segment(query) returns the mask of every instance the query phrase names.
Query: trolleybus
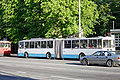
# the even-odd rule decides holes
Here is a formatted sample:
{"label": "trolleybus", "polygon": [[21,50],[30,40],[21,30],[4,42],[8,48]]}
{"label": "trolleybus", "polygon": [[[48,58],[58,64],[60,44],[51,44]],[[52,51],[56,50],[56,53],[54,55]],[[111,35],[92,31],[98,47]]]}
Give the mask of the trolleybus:
{"label": "trolleybus", "polygon": [[6,55],[10,56],[11,50],[11,42],[9,41],[0,41],[0,56],[2,56]]}
{"label": "trolleybus", "polygon": [[63,39],[65,38],[59,39],[49,39],[35,38],[28,40],[23,40],[19,41],[19,43],[18,56],[31,57],[41,57],[52,58],[50,57],[55,58],[73,58],[80,59],[82,56],[89,55],[96,51],[106,50],[109,51],[115,51],[114,41],[114,37],[112,36],[110,37],[103,37],[87,38],[69,38]]}

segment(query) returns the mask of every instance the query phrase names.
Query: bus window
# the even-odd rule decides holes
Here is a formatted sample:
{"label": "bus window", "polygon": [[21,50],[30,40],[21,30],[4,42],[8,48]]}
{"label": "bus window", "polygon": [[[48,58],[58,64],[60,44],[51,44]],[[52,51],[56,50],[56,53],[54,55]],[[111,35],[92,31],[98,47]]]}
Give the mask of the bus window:
{"label": "bus window", "polygon": [[80,40],[80,48],[87,48],[87,40]]}
{"label": "bus window", "polygon": [[7,43],[7,47],[10,48],[10,43]]}
{"label": "bus window", "polygon": [[35,42],[35,48],[40,48],[40,41],[36,41],[38,42]]}
{"label": "bus window", "polygon": [[65,40],[64,44],[65,48],[71,48],[71,40]]}
{"label": "bus window", "polygon": [[20,42],[19,47],[20,48],[24,48],[24,42]]}
{"label": "bus window", "polygon": [[30,48],[34,48],[34,42],[30,42]]}
{"label": "bus window", "polygon": [[72,40],[72,48],[79,48],[79,40]]}
{"label": "bus window", "polygon": [[53,41],[47,41],[47,48],[53,48]]}
{"label": "bus window", "polygon": [[98,48],[102,48],[102,40],[100,38],[98,41]]}
{"label": "bus window", "polygon": [[0,42],[0,44],[0,49],[2,46]]}
{"label": "bus window", "polygon": [[41,41],[41,48],[46,48],[46,41]]}
{"label": "bus window", "polygon": [[108,40],[104,40],[103,43],[103,48],[108,48]]}
{"label": "bus window", "polygon": [[6,43],[3,43],[3,48],[6,48]]}
{"label": "bus window", "polygon": [[108,42],[109,45],[109,48],[111,48],[111,40],[109,40],[109,44]]}
{"label": "bus window", "polygon": [[25,48],[29,48],[29,42],[25,42]]}
{"label": "bus window", "polygon": [[4,42],[4,48],[7,48],[8,47],[6,42],[5,44]]}
{"label": "bus window", "polygon": [[1,47],[4,48],[4,43],[1,43]]}
{"label": "bus window", "polygon": [[97,48],[97,40],[89,40],[89,48]]}

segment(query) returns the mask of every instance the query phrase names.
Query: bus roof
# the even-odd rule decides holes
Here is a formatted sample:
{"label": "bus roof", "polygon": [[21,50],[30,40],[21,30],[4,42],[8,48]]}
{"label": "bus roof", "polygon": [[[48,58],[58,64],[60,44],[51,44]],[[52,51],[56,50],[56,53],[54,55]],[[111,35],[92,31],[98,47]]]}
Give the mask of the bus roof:
{"label": "bus roof", "polygon": [[104,37],[102,36],[97,36],[99,37],[95,37],[85,38],[87,37],[79,38],[55,38],[57,39],[49,38],[50,39],[46,38],[32,38],[29,40],[22,40],[19,42],[24,41],[39,41],[40,39],[40,41],[44,40],[42,41],[47,40],[84,40],[93,39],[97,39],[110,40],[115,39],[109,36]]}
{"label": "bus roof", "polygon": [[0,41],[0,43],[12,43],[9,41]]}

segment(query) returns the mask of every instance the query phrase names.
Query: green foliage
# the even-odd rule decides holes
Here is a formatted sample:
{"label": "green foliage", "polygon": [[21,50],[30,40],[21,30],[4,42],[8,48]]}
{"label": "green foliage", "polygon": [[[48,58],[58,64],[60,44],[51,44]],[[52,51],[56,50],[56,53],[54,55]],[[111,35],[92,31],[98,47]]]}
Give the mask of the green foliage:
{"label": "green foliage", "polygon": [[99,20],[98,18],[99,23],[95,26],[96,36],[103,36],[107,34],[107,32],[111,31],[109,30],[112,29],[112,21],[117,19],[116,18],[112,13],[113,12],[111,7],[113,3],[114,0],[94,0],[92,1],[96,1],[95,2],[98,6],[99,16]]}
{"label": "green foliage", "polygon": [[[5,38],[3,37],[8,37],[12,42],[17,43],[19,40],[26,39],[43,37],[52,38],[66,37],[70,36],[74,34],[78,34],[79,32],[79,0],[1,0],[0,3],[0,39]],[[112,20],[120,21],[120,13],[117,13],[117,12],[120,8],[120,1],[118,0],[102,0],[104,1],[98,0],[81,0],[81,27],[83,30],[85,36],[89,36],[91,34],[95,33],[98,35],[104,34],[108,29]]]}
{"label": "green foliage", "polygon": [[[77,0],[52,0],[50,1],[46,1],[41,4],[41,6],[43,9],[44,14],[43,17],[45,19],[46,23],[45,22],[44,26],[48,26],[46,28],[48,32],[46,33],[46,37],[52,37],[59,36],[59,34],[62,34],[63,37],[66,37],[72,35],[76,33],[79,33],[79,1]],[[81,16],[82,26],[81,26],[84,32],[85,37],[86,36],[90,34],[91,34],[95,33],[91,30],[94,29],[94,25],[97,21],[96,20],[98,17],[97,5],[95,4],[91,1],[85,0],[81,0]],[[57,34],[56,34],[58,30],[56,29],[59,29],[59,33]]]}

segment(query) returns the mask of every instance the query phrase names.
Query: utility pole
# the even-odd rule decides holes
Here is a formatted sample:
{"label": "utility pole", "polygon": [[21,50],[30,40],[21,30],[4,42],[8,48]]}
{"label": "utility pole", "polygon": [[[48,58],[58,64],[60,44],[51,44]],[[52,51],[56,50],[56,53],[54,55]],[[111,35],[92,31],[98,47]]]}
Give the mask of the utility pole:
{"label": "utility pole", "polygon": [[83,36],[83,30],[81,28],[81,6],[80,2],[81,4],[80,0],[79,1],[79,38],[82,38]]}
{"label": "utility pole", "polygon": [[114,28],[114,20],[113,22],[113,30]]}
{"label": "utility pole", "polygon": [[80,2],[80,0],[79,1],[79,38],[81,38],[81,33],[80,35],[81,31],[80,33],[81,29],[81,14],[80,9],[81,11],[80,5],[81,7]]}
{"label": "utility pole", "polygon": [[[7,39],[7,18],[8,12],[6,12],[6,41]],[[7,4],[7,0],[6,0],[6,4]],[[8,7],[7,8],[8,10]]]}

